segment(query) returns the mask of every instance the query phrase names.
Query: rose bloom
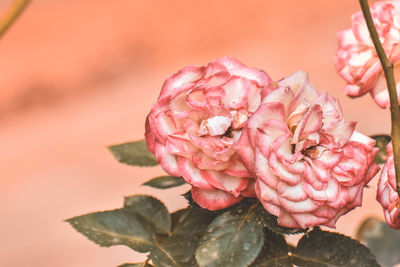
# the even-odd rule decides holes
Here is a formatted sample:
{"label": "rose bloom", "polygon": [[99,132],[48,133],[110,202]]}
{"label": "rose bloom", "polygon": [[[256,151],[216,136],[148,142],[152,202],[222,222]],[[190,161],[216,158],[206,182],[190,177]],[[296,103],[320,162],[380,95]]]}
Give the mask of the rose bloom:
{"label": "rose bloom", "polygon": [[384,211],[385,218],[389,226],[396,229],[400,229],[400,200],[396,190],[396,179],[394,166],[393,149],[391,141],[387,146],[388,157],[386,163],[383,168],[381,174],[380,179],[378,184],[377,199],[383,207]]}
{"label": "rose bloom", "polygon": [[145,136],[148,147],[155,155],[162,168],[172,176],[182,176],[184,180],[192,186],[192,196],[194,201],[204,208],[211,210],[223,209],[236,203],[246,196],[254,196],[254,181],[250,174],[242,163],[233,147],[241,135],[244,126],[248,119],[259,107],[262,97],[269,92],[271,80],[267,74],[261,70],[247,67],[232,57],[225,57],[214,61],[205,66],[189,66],[182,69],[168,78],[163,85],[159,98],[152,108],[147,118]]}
{"label": "rose bloom", "polygon": [[304,228],[319,225],[334,227],[337,219],[341,216],[357,206],[361,205],[364,187],[380,168],[373,162],[378,149],[373,147],[375,140],[354,131],[355,122],[344,122],[341,108],[335,99],[326,93],[319,94],[308,80],[307,74],[299,71],[279,82],[278,88],[271,91],[263,100],[259,108],[249,120],[236,147],[243,161],[252,174],[257,178],[255,188],[256,194],[266,210],[277,217],[279,225],[292,228]]}
{"label": "rose bloom", "polygon": [[[352,97],[358,97],[370,92],[374,100],[380,107],[385,108],[390,107],[390,102],[386,84],[386,80],[378,57],[371,38],[362,12],[359,12],[352,15],[352,28],[338,32],[338,39],[339,47],[335,57],[335,65],[340,76],[346,80],[347,84],[344,89],[346,94]],[[375,3],[371,8],[371,12],[375,26],[384,50],[387,56],[395,65],[394,71],[396,80],[399,81],[400,75],[400,0],[394,0],[392,1],[383,1]],[[397,83],[397,89],[400,102],[400,83]]]}

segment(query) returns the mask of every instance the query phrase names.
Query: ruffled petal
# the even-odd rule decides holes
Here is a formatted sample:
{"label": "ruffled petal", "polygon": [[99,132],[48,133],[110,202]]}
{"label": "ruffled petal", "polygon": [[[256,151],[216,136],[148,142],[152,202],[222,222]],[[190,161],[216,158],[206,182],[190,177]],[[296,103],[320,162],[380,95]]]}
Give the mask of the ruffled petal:
{"label": "ruffled petal", "polygon": [[224,191],[215,189],[213,190],[202,189],[197,187],[192,187],[191,191],[193,200],[201,207],[212,211],[217,210],[224,209],[233,205],[234,205],[244,198],[240,196],[236,197]]}

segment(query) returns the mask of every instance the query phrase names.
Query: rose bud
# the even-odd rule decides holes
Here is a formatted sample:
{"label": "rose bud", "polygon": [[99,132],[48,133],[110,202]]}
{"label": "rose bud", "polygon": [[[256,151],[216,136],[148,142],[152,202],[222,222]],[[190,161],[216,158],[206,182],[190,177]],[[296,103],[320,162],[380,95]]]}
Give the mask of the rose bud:
{"label": "rose bud", "polygon": [[191,192],[194,201],[202,207],[211,210],[219,210],[230,206],[238,202],[245,196],[255,196],[254,189],[254,181],[250,174],[242,163],[233,147],[242,134],[242,130],[248,119],[258,108],[262,99],[271,89],[271,78],[262,70],[247,67],[232,57],[225,57],[214,61],[205,66],[189,66],[182,69],[168,78],[163,85],[159,98],[152,108],[147,118],[145,136],[149,150],[154,153],[162,168],[169,174],[175,176],[182,176],[185,181],[192,186]]}
{"label": "rose bud", "polygon": [[280,81],[277,89],[271,91],[263,100],[261,105],[249,120],[236,147],[244,163],[251,173],[257,178],[255,186],[256,194],[266,210],[277,217],[279,225],[292,228],[304,228],[319,225],[334,227],[337,219],[342,215],[361,205],[363,189],[380,168],[373,162],[378,149],[373,147],[374,140],[355,131],[355,122],[344,122],[342,111],[338,101],[326,93],[319,94],[309,81],[306,73],[299,71]]}
{"label": "rose bud", "polygon": [[[361,11],[352,15],[352,28],[338,32],[338,39],[339,47],[335,57],[335,62],[336,68],[340,76],[346,80],[347,84],[344,90],[346,94],[352,97],[359,97],[369,92],[372,96],[375,102],[382,108],[388,108],[390,104],[386,81],[381,64],[378,57],[371,38],[362,12]],[[383,1],[375,3],[371,8],[371,13],[378,35],[388,59],[393,62],[395,66],[394,71],[396,79],[399,82],[400,65],[398,64],[400,60],[400,1]],[[400,100],[400,84],[397,84],[398,95]]]}
{"label": "rose bud", "polygon": [[394,165],[393,151],[392,142],[387,145],[388,158],[382,170],[379,181],[378,185],[377,198],[378,202],[382,205],[384,211],[384,215],[387,222],[389,226],[395,229],[400,229],[400,201],[399,196],[396,190],[396,179]]}

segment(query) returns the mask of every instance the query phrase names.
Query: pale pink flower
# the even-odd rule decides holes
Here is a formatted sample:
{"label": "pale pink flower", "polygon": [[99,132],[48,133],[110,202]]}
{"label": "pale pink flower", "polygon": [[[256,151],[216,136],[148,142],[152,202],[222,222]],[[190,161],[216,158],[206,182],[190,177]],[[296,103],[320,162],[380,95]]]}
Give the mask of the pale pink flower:
{"label": "pale pink flower", "polygon": [[[378,57],[373,44],[362,12],[359,12],[352,15],[352,28],[341,31],[338,34],[339,47],[335,57],[335,63],[337,70],[341,77],[345,79],[347,83],[344,90],[346,94],[352,97],[359,97],[369,92],[375,101],[380,107],[385,108],[389,107],[390,103],[386,83],[381,64]],[[392,1],[383,1],[375,3],[371,8],[371,14],[381,42],[387,56],[395,65],[394,69],[396,80],[399,81],[400,75],[400,0],[394,0]],[[400,102],[400,83],[397,83],[397,89]]]}
{"label": "pale pink flower", "polygon": [[246,196],[254,196],[254,182],[250,174],[242,163],[233,147],[241,135],[242,130],[248,119],[258,108],[264,95],[269,93],[271,80],[267,74],[261,70],[247,67],[233,58],[225,57],[214,61],[205,66],[189,66],[182,69],[168,78],[163,85],[159,98],[152,108],[147,118],[145,136],[148,147],[156,156],[162,168],[172,176],[182,176],[185,181],[192,185],[192,197],[200,206],[212,210],[223,209],[236,203]]}
{"label": "pale pink flower", "polygon": [[394,165],[393,151],[392,142],[387,145],[387,150],[388,156],[387,160],[382,170],[379,182],[378,184],[377,199],[383,207],[384,211],[385,218],[389,226],[396,229],[400,229],[400,200],[396,190],[396,179]]}
{"label": "pale pink flower", "polygon": [[380,168],[373,161],[377,151],[373,146],[376,141],[355,131],[355,122],[348,122],[344,121],[341,108],[336,100],[326,93],[319,94],[309,81],[306,73],[300,71],[278,82],[278,88],[273,90],[263,99],[262,103],[256,112],[249,120],[236,147],[244,163],[251,173],[257,178],[255,188],[256,194],[266,210],[278,217],[278,223],[282,226],[293,228],[304,228],[319,225],[334,227],[337,219],[341,216],[357,206],[361,205],[363,189]]}

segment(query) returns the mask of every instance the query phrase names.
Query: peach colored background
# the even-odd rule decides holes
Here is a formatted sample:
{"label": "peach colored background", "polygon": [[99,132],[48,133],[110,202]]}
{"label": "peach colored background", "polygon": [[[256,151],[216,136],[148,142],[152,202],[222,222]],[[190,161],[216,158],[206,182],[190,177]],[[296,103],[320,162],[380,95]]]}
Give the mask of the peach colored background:
{"label": "peach colored background", "polygon": [[[146,180],[162,173],[160,168],[141,169],[118,164],[104,147],[110,144],[143,138],[145,116],[156,98],[164,79],[184,65],[204,64],[223,55],[232,55],[248,65],[264,69],[276,80],[299,69],[307,71],[317,89],[326,90],[340,99],[347,119],[358,121],[358,130],[368,134],[388,132],[390,126],[389,113],[378,108],[368,96],[355,100],[348,99],[342,92],[344,83],[335,72],[332,59],[336,48],[336,31],[350,26],[350,15],[359,9],[357,0],[259,0],[243,1],[221,0],[216,1],[158,0],[145,1],[131,0],[108,1],[104,0],[43,0],[34,2],[0,42],[0,181],[1,225],[0,266],[56,266],[60,267],[115,266],[124,262],[133,262],[143,257],[122,246],[105,249],[93,244],[61,220],[88,212],[117,208],[121,205],[123,196],[138,193],[156,194],[172,210],[184,207],[185,201],[178,195],[186,191],[188,187],[162,191],[139,186]],[[371,215],[381,216],[381,211],[375,200],[375,181],[365,194],[365,205],[339,220],[337,230],[351,235],[362,218]],[[0,13],[12,2],[3,0],[0,4]]]}

